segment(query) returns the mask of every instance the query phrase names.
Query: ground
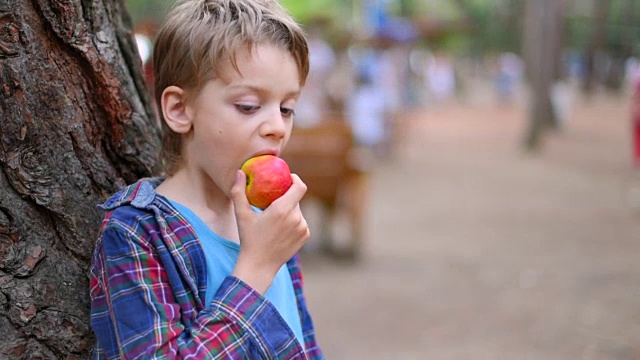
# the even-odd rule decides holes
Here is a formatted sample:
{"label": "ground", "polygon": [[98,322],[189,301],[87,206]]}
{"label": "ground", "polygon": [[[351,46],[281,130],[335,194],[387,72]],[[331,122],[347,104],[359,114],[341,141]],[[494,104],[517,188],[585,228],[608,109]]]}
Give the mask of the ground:
{"label": "ground", "polygon": [[633,209],[628,198],[632,187],[640,187],[640,177],[635,181],[631,165],[629,96],[600,95],[590,100],[577,99],[562,130],[548,136],[539,153],[527,155],[519,147],[526,128],[526,103],[497,107],[487,102],[464,102],[415,110],[399,119],[398,147],[393,157],[379,164],[371,173],[364,245],[361,259],[353,264],[329,259],[311,251],[303,255],[306,292],[320,343],[328,359],[430,359],[434,360],[473,359],[565,360],[569,359],[620,360],[640,359],[640,209]]}

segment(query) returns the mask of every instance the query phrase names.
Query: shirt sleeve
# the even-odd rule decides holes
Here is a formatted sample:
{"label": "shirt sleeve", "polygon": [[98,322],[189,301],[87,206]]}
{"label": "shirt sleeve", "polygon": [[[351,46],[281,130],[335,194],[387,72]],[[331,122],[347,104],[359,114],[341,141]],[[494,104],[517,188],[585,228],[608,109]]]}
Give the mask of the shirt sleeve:
{"label": "shirt sleeve", "polygon": [[273,306],[257,292],[237,278],[229,277],[225,279],[211,304],[197,314],[189,324],[184,323],[182,307],[177,301],[166,271],[160,259],[150,244],[142,240],[132,231],[124,226],[109,225],[102,231],[92,263],[91,274],[91,323],[97,338],[100,350],[106,358],[131,359],[187,358],[202,359],[249,359],[272,358],[305,359],[304,350],[288,339],[288,328]]}
{"label": "shirt sleeve", "polygon": [[298,310],[302,320],[302,330],[308,359],[319,360],[324,359],[324,356],[317,342],[314,328],[312,320],[308,310],[303,290],[303,275],[299,255],[295,255],[287,264],[290,272],[298,306]]}

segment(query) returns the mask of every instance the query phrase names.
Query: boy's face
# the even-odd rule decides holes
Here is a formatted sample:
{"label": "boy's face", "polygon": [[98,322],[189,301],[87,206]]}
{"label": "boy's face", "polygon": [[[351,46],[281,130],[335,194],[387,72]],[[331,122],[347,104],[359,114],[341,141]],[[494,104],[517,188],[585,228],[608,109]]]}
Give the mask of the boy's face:
{"label": "boy's face", "polygon": [[294,59],[289,52],[273,45],[260,45],[252,52],[244,49],[237,54],[238,73],[229,63],[222,69],[223,79],[216,79],[208,82],[192,101],[188,103],[186,110],[192,120],[192,134],[184,138],[184,154],[187,167],[207,175],[220,190],[228,195],[235,180],[236,173],[244,161],[253,156],[265,154],[280,155],[289,138],[292,128],[293,112],[300,90],[299,72]]}

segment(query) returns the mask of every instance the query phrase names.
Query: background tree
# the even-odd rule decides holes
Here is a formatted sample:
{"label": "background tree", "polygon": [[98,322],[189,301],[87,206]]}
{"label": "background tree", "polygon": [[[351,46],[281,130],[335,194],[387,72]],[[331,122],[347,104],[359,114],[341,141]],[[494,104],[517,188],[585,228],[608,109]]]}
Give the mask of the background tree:
{"label": "background tree", "polygon": [[89,300],[88,266],[102,213],[95,207],[118,188],[141,177],[155,173],[154,165],[159,142],[159,134],[147,89],[141,74],[141,64],[131,36],[131,25],[122,1],[72,0],[0,0],[0,162],[0,330],[0,359],[73,359],[88,358],[93,342],[88,316]]}
{"label": "background tree", "polygon": [[563,16],[563,0],[527,0],[526,4],[523,52],[527,70],[527,76],[531,89],[529,124],[524,143],[526,149],[532,150],[537,148],[540,144],[541,136],[545,130],[557,127],[557,117],[551,99],[551,87],[559,75],[562,44]]}
{"label": "background tree", "polygon": [[585,53],[585,75],[583,81],[583,92],[587,95],[592,94],[596,78],[596,55],[599,50],[603,50],[605,46],[607,35],[607,29],[606,25],[610,7],[610,0],[594,0],[592,4],[591,31],[587,47]]}
{"label": "background tree", "polygon": [[636,20],[635,12],[637,5],[637,0],[620,0],[610,4],[611,9],[609,11],[608,26],[606,34],[605,50],[608,64],[603,81],[605,88],[614,92],[619,92],[624,89],[624,84],[627,60],[634,55],[634,33],[638,32],[635,26]]}

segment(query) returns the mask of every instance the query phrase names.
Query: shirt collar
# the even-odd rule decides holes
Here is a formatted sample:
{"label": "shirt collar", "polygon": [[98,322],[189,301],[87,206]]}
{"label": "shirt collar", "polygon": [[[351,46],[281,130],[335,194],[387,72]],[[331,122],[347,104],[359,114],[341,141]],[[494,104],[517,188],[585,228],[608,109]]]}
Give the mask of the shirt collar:
{"label": "shirt collar", "polygon": [[99,206],[101,209],[109,211],[121,206],[128,205],[143,209],[153,202],[156,196],[155,188],[165,179],[162,178],[144,178],[124,188],[113,195],[109,199]]}

